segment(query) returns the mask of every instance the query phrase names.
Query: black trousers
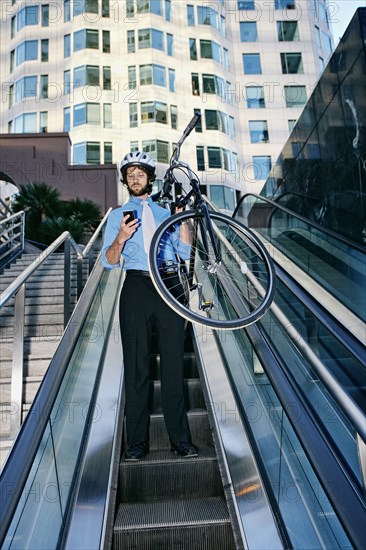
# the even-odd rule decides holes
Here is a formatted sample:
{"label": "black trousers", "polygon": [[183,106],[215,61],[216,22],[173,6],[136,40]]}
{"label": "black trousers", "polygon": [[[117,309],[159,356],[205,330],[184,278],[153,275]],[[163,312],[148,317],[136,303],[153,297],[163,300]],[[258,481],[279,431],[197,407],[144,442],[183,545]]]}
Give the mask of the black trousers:
{"label": "black trousers", "polygon": [[150,278],[141,274],[127,273],[120,299],[120,324],[122,340],[125,373],[126,415],[127,440],[129,445],[136,441],[148,441],[150,413],[148,405],[150,380],[150,345],[152,330],[156,331],[158,340],[161,370],[161,395],[164,418],[168,434],[171,442],[190,441],[189,429],[185,407],[183,390],[184,380],[183,376],[184,346],[184,320],[173,311],[161,298],[156,291]]}

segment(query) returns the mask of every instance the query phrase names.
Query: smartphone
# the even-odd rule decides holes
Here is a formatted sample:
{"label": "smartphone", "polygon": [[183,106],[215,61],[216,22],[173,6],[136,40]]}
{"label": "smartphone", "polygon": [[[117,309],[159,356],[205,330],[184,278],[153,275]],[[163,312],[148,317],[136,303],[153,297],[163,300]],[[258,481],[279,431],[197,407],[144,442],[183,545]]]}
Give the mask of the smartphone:
{"label": "smartphone", "polygon": [[124,218],[127,214],[129,217],[126,222],[127,224],[135,219],[135,214],[133,210],[123,211]]}

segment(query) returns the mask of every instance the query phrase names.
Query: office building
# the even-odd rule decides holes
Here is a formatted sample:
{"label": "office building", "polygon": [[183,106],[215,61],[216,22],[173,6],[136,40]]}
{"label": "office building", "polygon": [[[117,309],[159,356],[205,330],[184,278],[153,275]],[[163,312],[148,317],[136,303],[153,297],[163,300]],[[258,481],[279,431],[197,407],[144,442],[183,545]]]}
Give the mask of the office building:
{"label": "office building", "polygon": [[146,149],[158,162],[158,186],[174,148],[186,124],[197,110],[201,112],[201,122],[182,149],[182,156],[198,174],[209,197],[221,208],[232,210],[238,197],[246,192],[260,192],[267,175],[311,93],[332,49],[332,40],[326,3],[321,0],[258,0],[205,2],[174,0],[40,0],[2,0],[1,5],[1,70],[2,78],[0,132],[7,133],[69,132],[71,141],[70,164],[97,164],[118,163],[127,150]]}

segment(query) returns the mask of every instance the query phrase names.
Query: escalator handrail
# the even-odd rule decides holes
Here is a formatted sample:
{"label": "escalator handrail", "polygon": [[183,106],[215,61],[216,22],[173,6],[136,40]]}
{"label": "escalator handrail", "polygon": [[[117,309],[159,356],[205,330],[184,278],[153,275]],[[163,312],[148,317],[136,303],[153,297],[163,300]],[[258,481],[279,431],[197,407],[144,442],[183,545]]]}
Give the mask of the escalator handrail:
{"label": "escalator handrail", "polygon": [[103,268],[99,260],[95,265],[91,275],[88,279],[78,303],[67,325],[59,345],[53,357],[32,405],[20,430],[9,455],[3,467],[0,478],[0,490],[2,497],[2,505],[0,511],[0,546],[4,541],[11,521],[31,469],[49,419],[49,415],[55,402],[70,359],[90,308],[93,297],[98,287],[103,272]]}
{"label": "escalator handrail", "polygon": [[[322,482],[323,487],[338,516],[348,535],[357,548],[362,546],[364,539],[362,531],[366,514],[366,506],[362,489],[352,481],[334,448],[330,444],[329,439],[315,417],[305,398],[300,396],[299,389],[293,380],[281,366],[262,332],[260,323],[250,325],[244,329],[262,365],[266,365],[265,371],[281,403],[290,405],[287,411],[285,405],[281,405],[289,416],[292,425],[317,475]],[[298,403],[302,414],[297,414],[298,409],[292,405]]]}
{"label": "escalator handrail", "polygon": [[240,206],[244,200],[248,197],[253,197],[269,204],[275,208],[292,216],[300,221],[305,223],[342,243],[353,249],[356,249],[364,254],[366,250],[366,247],[328,228],[323,226],[312,220],[280,204],[273,200],[263,196],[253,193],[246,193],[240,200],[237,205],[233,213],[232,217],[235,218]]}

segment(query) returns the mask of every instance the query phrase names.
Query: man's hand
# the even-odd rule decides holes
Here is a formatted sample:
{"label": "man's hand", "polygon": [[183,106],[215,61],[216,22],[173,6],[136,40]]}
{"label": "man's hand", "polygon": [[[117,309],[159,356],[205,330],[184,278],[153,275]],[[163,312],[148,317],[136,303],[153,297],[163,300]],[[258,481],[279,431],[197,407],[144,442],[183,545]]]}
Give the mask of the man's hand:
{"label": "man's hand", "polygon": [[126,223],[129,218],[129,215],[127,215],[123,217],[120,227],[120,229],[119,233],[117,237],[118,244],[124,244],[134,233],[136,231],[139,224],[139,220],[138,219],[134,219],[133,221]]}

